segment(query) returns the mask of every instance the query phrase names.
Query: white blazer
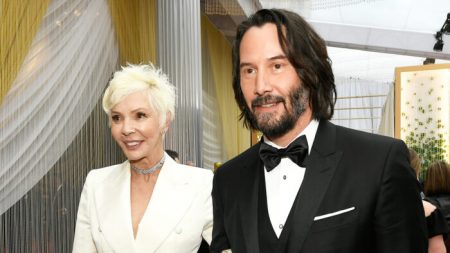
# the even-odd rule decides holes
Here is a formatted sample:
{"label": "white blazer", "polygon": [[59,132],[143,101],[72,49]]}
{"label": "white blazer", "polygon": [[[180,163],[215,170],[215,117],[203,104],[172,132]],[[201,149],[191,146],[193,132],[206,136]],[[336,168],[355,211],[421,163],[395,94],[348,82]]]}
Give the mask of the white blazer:
{"label": "white blazer", "polygon": [[73,253],[105,252],[128,253],[153,252],[170,253],[177,252],[197,252],[201,242],[202,236],[210,244],[212,233],[212,204],[211,195],[213,174],[209,170],[178,164],[165,153],[165,162],[160,172],[148,206],[140,222],[136,238],[133,237],[130,197],[130,165],[128,161],[121,164],[90,171],[87,177],[81,196],[77,217]]}

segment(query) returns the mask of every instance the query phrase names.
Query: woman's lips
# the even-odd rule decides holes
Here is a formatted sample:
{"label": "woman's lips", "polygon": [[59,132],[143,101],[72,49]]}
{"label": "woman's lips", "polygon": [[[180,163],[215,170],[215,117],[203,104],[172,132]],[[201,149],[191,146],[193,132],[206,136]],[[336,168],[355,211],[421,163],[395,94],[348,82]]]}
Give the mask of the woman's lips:
{"label": "woman's lips", "polygon": [[143,141],[124,141],[124,143],[127,148],[128,149],[132,149],[130,150],[137,149],[140,144]]}

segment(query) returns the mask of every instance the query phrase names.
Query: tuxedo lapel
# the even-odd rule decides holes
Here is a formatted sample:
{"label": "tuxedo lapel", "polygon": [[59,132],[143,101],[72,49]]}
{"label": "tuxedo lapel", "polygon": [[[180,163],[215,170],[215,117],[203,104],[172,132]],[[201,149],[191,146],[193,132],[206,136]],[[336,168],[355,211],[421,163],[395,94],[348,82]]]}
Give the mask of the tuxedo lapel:
{"label": "tuxedo lapel", "polygon": [[241,177],[242,181],[241,185],[242,189],[240,192],[241,196],[239,208],[240,210],[242,227],[244,236],[243,240],[249,253],[253,252],[258,253],[259,251],[258,228],[258,195],[259,186],[260,174],[258,170],[262,169],[263,166],[258,154],[260,143],[258,143],[253,149],[251,154],[249,154],[248,159],[252,159],[245,163],[242,169]]}
{"label": "tuxedo lapel", "polygon": [[120,167],[114,169],[115,176],[108,180],[101,182],[94,194],[95,201],[95,206],[99,223],[98,226],[98,230],[101,236],[103,236],[109,246],[117,252],[134,252],[133,234],[131,217],[130,194],[130,168],[128,162],[124,162]]}
{"label": "tuxedo lapel", "polygon": [[336,168],[342,156],[342,152],[336,150],[335,146],[336,142],[335,126],[325,121],[321,121],[315,137],[311,152],[305,162],[306,166],[305,176],[296,201],[293,211],[295,212],[292,220],[293,224],[292,229],[290,234],[291,242],[288,247],[287,252],[300,252],[318,209],[327,190]]}
{"label": "tuxedo lapel", "polygon": [[141,252],[155,252],[167,238],[172,231],[180,230],[179,233],[184,232],[176,226],[184,216],[195,196],[195,185],[189,184],[189,174],[185,173],[187,168],[181,168],[179,164],[170,159],[167,159],[160,173],[148,207],[140,224],[138,235],[136,239],[137,247]]}

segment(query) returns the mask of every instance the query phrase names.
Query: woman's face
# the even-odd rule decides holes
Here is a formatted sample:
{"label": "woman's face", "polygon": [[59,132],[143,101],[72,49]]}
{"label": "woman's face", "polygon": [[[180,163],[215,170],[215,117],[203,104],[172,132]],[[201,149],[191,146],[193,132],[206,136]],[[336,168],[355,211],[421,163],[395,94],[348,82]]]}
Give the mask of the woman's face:
{"label": "woman's face", "polygon": [[127,96],[120,102],[113,107],[110,114],[111,119],[111,129],[112,135],[119,145],[128,159],[133,162],[142,162],[151,164],[159,160],[163,152],[163,129],[159,124],[159,115],[150,105],[146,92],[134,92]]}

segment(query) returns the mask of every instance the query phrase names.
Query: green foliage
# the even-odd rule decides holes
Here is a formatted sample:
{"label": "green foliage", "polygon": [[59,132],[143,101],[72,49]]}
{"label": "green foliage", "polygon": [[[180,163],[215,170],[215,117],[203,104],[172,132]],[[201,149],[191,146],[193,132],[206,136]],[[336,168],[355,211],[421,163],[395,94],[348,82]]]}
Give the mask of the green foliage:
{"label": "green foliage", "polygon": [[[415,150],[422,160],[421,170],[419,177],[424,179],[424,173],[430,164],[438,160],[448,160],[448,152],[447,135],[448,131],[442,120],[440,111],[446,106],[443,102],[442,95],[448,92],[444,85],[433,82],[434,77],[418,76],[415,72],[413,80],[407,80],[408,84],[408,88],[410,92],[414,92],[413,96],[409,96],[405,102],[405,107],[401,114],[402,121],[404,126],[401,130],[403,138],[409,148]],[[418,94],[427,94],[419,98]],[[426,82],[422,82],[425,78],[429,79]]]}
{"label": "green foliage", "polygon": [[444,160],[445,156],[446,150],[444,143],[443,135],[439,133],[438,137],[434,136],[430,136],[429,134],[423,133],[417,133],[411,132],[406,137],[405,141],[408,147],[416,151],[418,155],[422,158],[422,168],[420,176],[423,180],[424,172],[432,162],[439,160]]}

